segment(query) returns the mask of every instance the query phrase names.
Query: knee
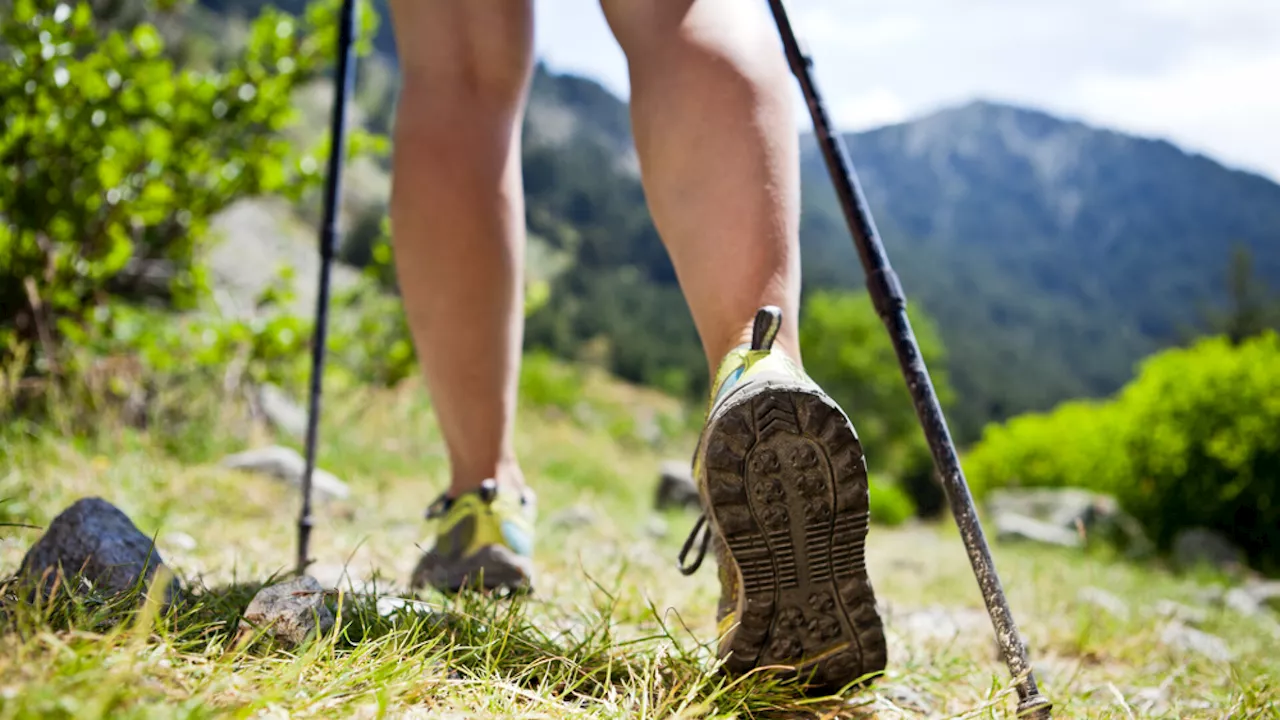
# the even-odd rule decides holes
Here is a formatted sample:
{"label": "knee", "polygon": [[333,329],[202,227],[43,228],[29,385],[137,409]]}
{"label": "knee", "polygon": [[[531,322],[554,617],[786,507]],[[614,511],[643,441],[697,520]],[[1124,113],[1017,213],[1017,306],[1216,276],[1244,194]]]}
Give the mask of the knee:
{"label": "knee", "polygon": [[739,80],[752,89],[771,84],[786,72],[785,63],[773,33],[762,12],[739,0],[670,0],[666,2],[647,0],[601,0],[612,31],[628,58],[633,74],[697,71],[698,67],[719,68],[718,75]]}
{"label": "knee", "polygon": [[[400,100],[402,113],[419,120],[452,116],[477,120],[485,117],[508,118],[521,107],[532,69],[532,47],[530,19],[499,14],[494,3],[471,3],[463,13],[460,3],[449,11],[431,11],[436,3],[423,2],[411,9],[399,6],[396,26],[401,78]],[[406,0],[406,4],[417,3],[422,0]]]}

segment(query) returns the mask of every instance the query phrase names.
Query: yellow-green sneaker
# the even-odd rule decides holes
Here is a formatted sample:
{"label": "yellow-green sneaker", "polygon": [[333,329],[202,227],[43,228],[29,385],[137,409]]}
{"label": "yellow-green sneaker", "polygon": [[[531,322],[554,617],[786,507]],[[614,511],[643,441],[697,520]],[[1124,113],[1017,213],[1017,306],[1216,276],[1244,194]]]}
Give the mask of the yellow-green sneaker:
{"label": "yellow-green sneaker", "polygon": [[485,591],[504,590],[518,593],[531,591],[533,580],[532,552],[534,535],[535,499],[530,491],[521,492],[499,487],[495,480],[485,480],[478,490],[453,497],[444,494],[433,503],[426,513],[427,519],[439,521],[434,547],[423,555],[412,574],[411,585],[414,590],[428,585],[444,593],[454,593],[465,588]]}
{"label": "yellow-green sneaker", "polygon": [[[689,575],[698,568],[709,544],[714,542],[722,587],[719,615],[721,634],[720,652],[726,670],[737,675],[766,665],[798,677],[814,689],[830,692],[871,681],[885,669],[887,654],[884,632],[865,565],[864,550],[869,520],[868,480],[862,449],[847,415],[795,363],[773,345],[782,321],[779,309],[767,306],[756,314],[752,344],[735,349],[722,362],[712,387],[708,418],[694,458],[694,470],[705,511],[681,553],[681,570]],[[687,565],[687,555],[701,539],[695,562]]]}

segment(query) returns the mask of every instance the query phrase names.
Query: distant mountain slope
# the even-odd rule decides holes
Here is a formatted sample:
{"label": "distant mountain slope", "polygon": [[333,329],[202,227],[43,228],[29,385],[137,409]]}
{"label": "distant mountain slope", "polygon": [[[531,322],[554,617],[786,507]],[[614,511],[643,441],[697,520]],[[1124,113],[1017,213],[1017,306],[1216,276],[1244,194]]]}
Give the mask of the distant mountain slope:
{"label": "distant mountain slope", "polygon": [[[1179,339],[1179,332],[1196,323],[1202,306],[1222,300],[1231,248],[1239,243],[1251,251],[1259,274],[1274,286],[1280,286],[1280,185],[1255,175],[1228,169],[1209,159],[1185,153],[1170,144],[1097,129],[1035,111],[977,101],[907,123],[847,136],[850,152],[909,294],[935,317],[952,356],[953,378],[962,396],[983,398],[985,406],[963,409],[969,424],[1023,409],[1045,407],[1065,397],[1109,393],[1129,377],[1134,361]],[[806,275],[813,285],[860,285],[861,274],[817,148],[809,141],[804,156]]]}

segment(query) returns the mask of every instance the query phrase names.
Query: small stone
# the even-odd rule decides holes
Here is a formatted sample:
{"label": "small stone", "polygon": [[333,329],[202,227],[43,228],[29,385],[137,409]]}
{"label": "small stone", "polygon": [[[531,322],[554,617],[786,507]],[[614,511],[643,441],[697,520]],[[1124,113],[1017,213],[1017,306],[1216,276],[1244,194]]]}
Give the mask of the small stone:
{"label": "small stone", "polygon": [[1170,685],[1168,681],[1159,686],[1143,688],[1131,693],[1128,699],[1129,704],[1144,717],[1153,717],[1164,716],[1170,710]]}
{"label": "small stone", "polygon": [[[994,519],[1006,514],[1034,520],[1070,534],[1075,538],[1068,546],[1077,546],[1100,539],[1124,548],[1127,555],[1137,558],[1148,554],[1155,548],[1136,520],[1122,511],[1118,502],[1114,497],[1077,488],[1032,488],[1028,489],[1003,489],[992,492],[986,503],[988,511]],[[1065,535],[1057,534],[1055,544],[1067,543]],[[1045,537],[1051,537],[1046,531],[1038,534]]]}
{"label": "small stone", "polygon": [[164,539],[166,544],[179,551],[188,552],[194,551],[197,547],[197,541],[190,535],[184,532],[171,532],[166,535]]}
{"label": "small stone", "polygon": [[[125,514],[106,500],[92,497],[79,500],[60,513],[49,525],[45,533],[27,552],[18,571],[20,577],[46,590],[50,589],[60,570],[67,580],[76,577],[108,595],[118,595],[140,587],[145,595],[156,573],[164,567],[162,557],[150,538],[141,532]],[[177,599],[181,589],[176,578],[171,577],[165,592],[165,604]]]}
{"label": "small stone", "polygon": [[890,684],[881,688],[880,692],[896,709],[907,710],[926,715],[931,714],[933,710],[928,698],[920,691],[909,686],[900,684]]}
{"label": "small stone", "polygon": [[259,404],[265,416],[276,428],[300,441],[305,438],[307,423],[307,412],[290,398],[281,388],[267,382],[259,388],[258,396]]}
{"label": "small stone", "polygon": [[1179,651],[1196,653],[1217,662],[1228,662],[1233,658],[1233,654],[1223,639],[1214,635],[1198,630],[1175,621],[1167,624],[1161,632],[1161,642],[1170,647]]}
{"label": "small stone", "polygon": [[1001,541],[1024,541],[1069,548],[1080,548],[1083,544],[1078,533],[1029,517],[1009,512],[1002,512],[995,516],[994,523],[996,538]]}
{"label": "small stone", "polygon": [[1226,588],[1220,585],[1214,585],[1201,588],[1196,591],[1193,596],[1196,602],[1203,605],[1211,607],[1221,607],[1225,605]]}
{"label": "small stone", "polygon": [[[271,446],[250,450],[228,456],[221,461],[221,465],[226,468],[261,474],[280,480],[296,487],[300,486],[305,472],[305,459],[295,450],[282,446]],[[322,499],[343,500],[350,498],[350,490],[348,486],[330,473],[319,468],[315,468],[312,475],[312,487],[317,497]]]}
{"label": "small stone", "polygon": [[1054,683],[1056,672],[1055,667],[1048,662],[1043,660],[1036,660],[1032,662],[1032,669],[1038,685],[1042,691]]}
{"label": "small stone", "polygon": [[890,627],[907,635],[924,640],[937,640],[952,641],[962,634],[980,632],[987,628],[988,617],[985,612],[968,608],[949,608],[938,605],[904,613],[889,621]]}
{"label": "small stone", "polygon": [[264,588],[251,601],[244,614],[244,620],[257,629],[265,629],[268,634],[287,646],[297,646],[316,634],[328,632],[334,625],[334,616],[325,602],[325,588],[312,576],[303,576],[293,580]]}
{"label": "small stone", "polygon": [[1219,532],[1203,528],[1191,528],[1180,532],[1175,536],[1172,547],[1172,554],[1175,562],[1180,568],[1190,569],[1200,565],[1207,565],[1213,569],[1225,571],[1236,571],[1245,567],[1244,553]]}
{"label": "small stone", "polygon": [[662,517],[654,516],[647,521],[645,528],[645,533],[650,537],[657,539],[665,538],[669,532],[669,527],[667,522]]}
{"label": "small stone", "polygon": [[548,518],[548,522],[553,526],[568,529],[574,529],[588,527],[596,524],[597,518],[596,512],[590,507],[576,503],[553,514]]}
{"label": "small stone", "polygon": [[1121,599],[1112,593],[1097,587],[1084,587],[1078,591],[1077,596],[1080,601],[1094,606],[1119,619],[1124,619],[1128,617],[1129,611],[1128,605]]}
{"label": "small stone", "polygon": [[677,461],[668,461],[663,463],[655,499],[655,507],[660,510],[674,507],[679,508],[700,509],[701,503],[697,487],[687,462]]}
{"label": "small stone", "polygon": [[1280,581],[1255,581],[1245,585],[1244,590],[1261,606],[1270,606],[1273,610],[1280,611]]}
{"label": "small stone", "polygon": [[1155,613],[1163,618],[1190,625],[1201,625],[1208,620],[1208,612],[1202,609],[1192,607],[1170,600],[1165,599],[1157,602],[1155,606]]}
{"label": "small stone", "polygon": [[1232,588],[1224,595],[1224,606],[1235,612],[1248,617],[1256,616],[1263,611],[1263,607],[1259,599],[1244,588]]}

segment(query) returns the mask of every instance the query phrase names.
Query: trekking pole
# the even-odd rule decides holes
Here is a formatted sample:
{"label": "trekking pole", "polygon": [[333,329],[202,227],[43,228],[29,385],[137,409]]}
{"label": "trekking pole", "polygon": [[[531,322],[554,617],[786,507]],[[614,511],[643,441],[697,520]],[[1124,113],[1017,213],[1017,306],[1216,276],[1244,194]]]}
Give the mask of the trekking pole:
{"label": "trekking pole", "polygon": [[341,194],[343,161],[346,150],[346,120],[348,100],[354,85],[355,54],[356,0],[343,0],[338,26],[337,65],[335,76],[335,95],[332,111],[329,156],[323,202],[323,217],[319,235],[321,259],[313,338],[309,407],[306,437],[306,463],[301,485],[302,507],[298,523],[297,574],[302,575],[310,563],[309,546],[312,525],[312,477],[315,469],[324,362],[326,353],[328,316],[332,267],[337,248],[337,219]]}
{"label": "trekking pole", "polygon": [[874,304],[890,335],[921,423],[991,619],[998,645],[1017,684],[1019,717],[1049,720],[1053,704],[1039,692],[1023,641],[1017,629],[1000,582],[951,437],[906,312],[906,298],[878,234],[866,200],[841,137],[835,133],[812,74],[812,58],[800,49],[782,0],[768,0],[791,68],[799,81],[811,115],[818,140],[866,274],[867,287]]}

